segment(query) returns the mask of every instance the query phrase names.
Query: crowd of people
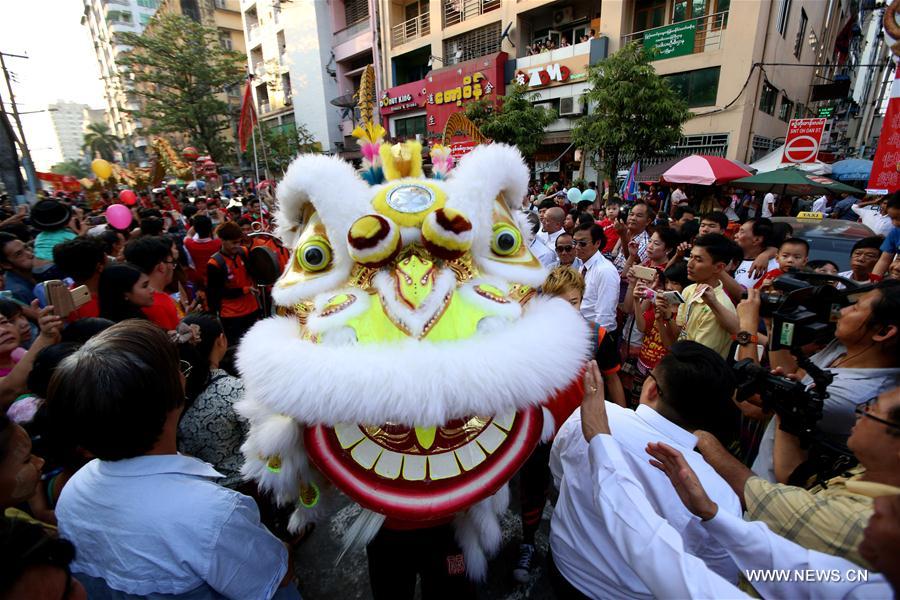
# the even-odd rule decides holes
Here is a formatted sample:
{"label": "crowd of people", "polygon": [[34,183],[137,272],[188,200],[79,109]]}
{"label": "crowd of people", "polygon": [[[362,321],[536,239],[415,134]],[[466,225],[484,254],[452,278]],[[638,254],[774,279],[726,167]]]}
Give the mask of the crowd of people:
{"label": "crowd of people", "polygon": [[[796,199],[651,186],[632,202],[614,196],[570,205],[565,186],[547,181],[534,184],[522,207],[531,229],[530,250],[550,273],[539,292],[569,302],[592,328],[592,355],[582,377],[546,406],[545,417],[557,426],[555,438],[541,442],[519,473],[522,534],[513,580],[528,583],[540,564],[535,539],[547,501],[555,498],[546,568],[559,598],[744,597],[749,573],[778,569],[868,570],[868,579],[749,581],[762,597],[889,597],[900,583],[900,193],[883,199]],[[245,393],[232,356],[244,332],[271,312],[267,287],[255,278],[249,255],[262,244],[280,271],[290,256],[269,234],[269,207],[252,195],[239,202],[214,195],[191,198],[172,190],[140,197],[129,228],[114,229],[78,198],[45,197],[27,211],[0,206],[0,404],[0,480],[2,569],[0,598],[162,597],[297,598],[291,551],[311,529],[289,533],[286,513],[240,475],[247,424],[233,409]],[[762,305],[778,295],[777,278],[808,271],[838,276],[838,265],[810,256],[810,243],[768,217],[808,207],[836,218],[860,221],[874,232],[854,245],[835,288],[861,288],[799,357],[770,339],[784,334]],[[831,377],[812,431],[801,431],[759,390],[742,394],[732,365],[744,359],[814,392],[824,369]]]}

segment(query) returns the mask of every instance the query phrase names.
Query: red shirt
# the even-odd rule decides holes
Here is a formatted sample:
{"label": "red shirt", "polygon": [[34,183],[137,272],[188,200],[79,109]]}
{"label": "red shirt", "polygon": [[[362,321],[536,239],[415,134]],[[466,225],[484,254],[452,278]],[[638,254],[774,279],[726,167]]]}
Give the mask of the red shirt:
{"label": "red shirt", "polygon": [[85,304],[73,311],[68,317],[68,322],[73,322],[83,318],[95,318],[100,316],[98,297],[94,294],[91,294],[91,299]]}
{"label": "red shirt", "polygon": [[184,237],[184,246],[190,255],[195,266],[194,270],[195,274],[194,281],[205,288],[207,281],[207,265],[211,257],[221,249],[221,240],[209,238],[202,240],[196,240],[192,237]]}
{"label": "red shirt", "polygon": [[154,291],[153,296],[153,305],[141,308],[147,318],[167,331],[173,330],[177,328],[179,321],[176,305],[173,299],[165,293]]}
{"label": "red shirt", "polygon": [[608,253],[612,251],[619,239],[619,235],[615,228],[615,222],[607,218],[602,219],[604,220],[595,223],[603,228],[606,241],[606,245],[600,251],[604,253]]}

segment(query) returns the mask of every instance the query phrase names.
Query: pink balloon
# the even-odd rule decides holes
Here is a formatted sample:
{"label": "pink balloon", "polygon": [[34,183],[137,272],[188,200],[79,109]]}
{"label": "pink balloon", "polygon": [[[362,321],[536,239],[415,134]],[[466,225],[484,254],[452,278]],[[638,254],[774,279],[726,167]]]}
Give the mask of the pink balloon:
{"label": "pink balloon", "polygon": [[108,224],[116,229],[125,230],[132,222],[132,213],[124,204],[113,204],[106,209],[105,214]]}
{"label": "pink balloon", "polygon": [[134,205],[137,201],[137,197],[135,193],[131,190],[122,190],[119,194],[119,200],[124,204],[128,206]]}

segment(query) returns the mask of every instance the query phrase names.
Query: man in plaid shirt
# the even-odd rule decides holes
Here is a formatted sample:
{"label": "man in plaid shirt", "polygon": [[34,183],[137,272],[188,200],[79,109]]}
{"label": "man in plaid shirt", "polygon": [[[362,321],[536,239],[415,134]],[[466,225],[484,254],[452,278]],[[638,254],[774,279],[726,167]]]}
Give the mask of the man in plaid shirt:
{"label": "man in plaid shirt", "polygon": [[746,509],[746,519],[764,521],[773,532],[807,548],[845,558],[864,567],[870,566],[857,550],[866,526],[873,512],[873,496],[900,494],[900,388],[894,388],[858,407],[856,423],[847,444],[861,464],[843,476],[831,479],[808,490],[800,487],[771,483],[754,475],[752,471],[731,455],[711,434],[698,432],[698,449],[705,459],[732,487]]}

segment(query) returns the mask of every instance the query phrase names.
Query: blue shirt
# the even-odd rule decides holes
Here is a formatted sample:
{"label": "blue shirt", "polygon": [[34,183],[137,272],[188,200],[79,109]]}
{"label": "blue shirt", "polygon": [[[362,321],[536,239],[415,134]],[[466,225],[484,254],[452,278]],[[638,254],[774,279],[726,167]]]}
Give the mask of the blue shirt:
{"label": "blue shirt", "polygon": [[28,306],[36,297],[34,293],[34,288],[36,284],[32,281],[27,280],[15,272],[10,270],[5,272],[5,289],[11,292],[15,299]]}
{"label": "blue shirt", "polygon": [[884,252],[892,254],[900,254],[900,227],[894,226],[888,234],[880,249]]}
{"label": "blue shirt", "polygon": [[210,481],[223,476],[209,465],[195,458],[179,455],[152,455],[117,461],[92,460],[79,470],[64,487],[56,507],[60,536],[75,544],[77,555],[71,566],[73,572],[104,580],[111,590],[142,596],[162,594],[195,596],[203,588],[210,590],[207,596],[240,599],[268,599],[274,596],[288,568],[286,547],[260,523],[258,509],[252,499]]}

